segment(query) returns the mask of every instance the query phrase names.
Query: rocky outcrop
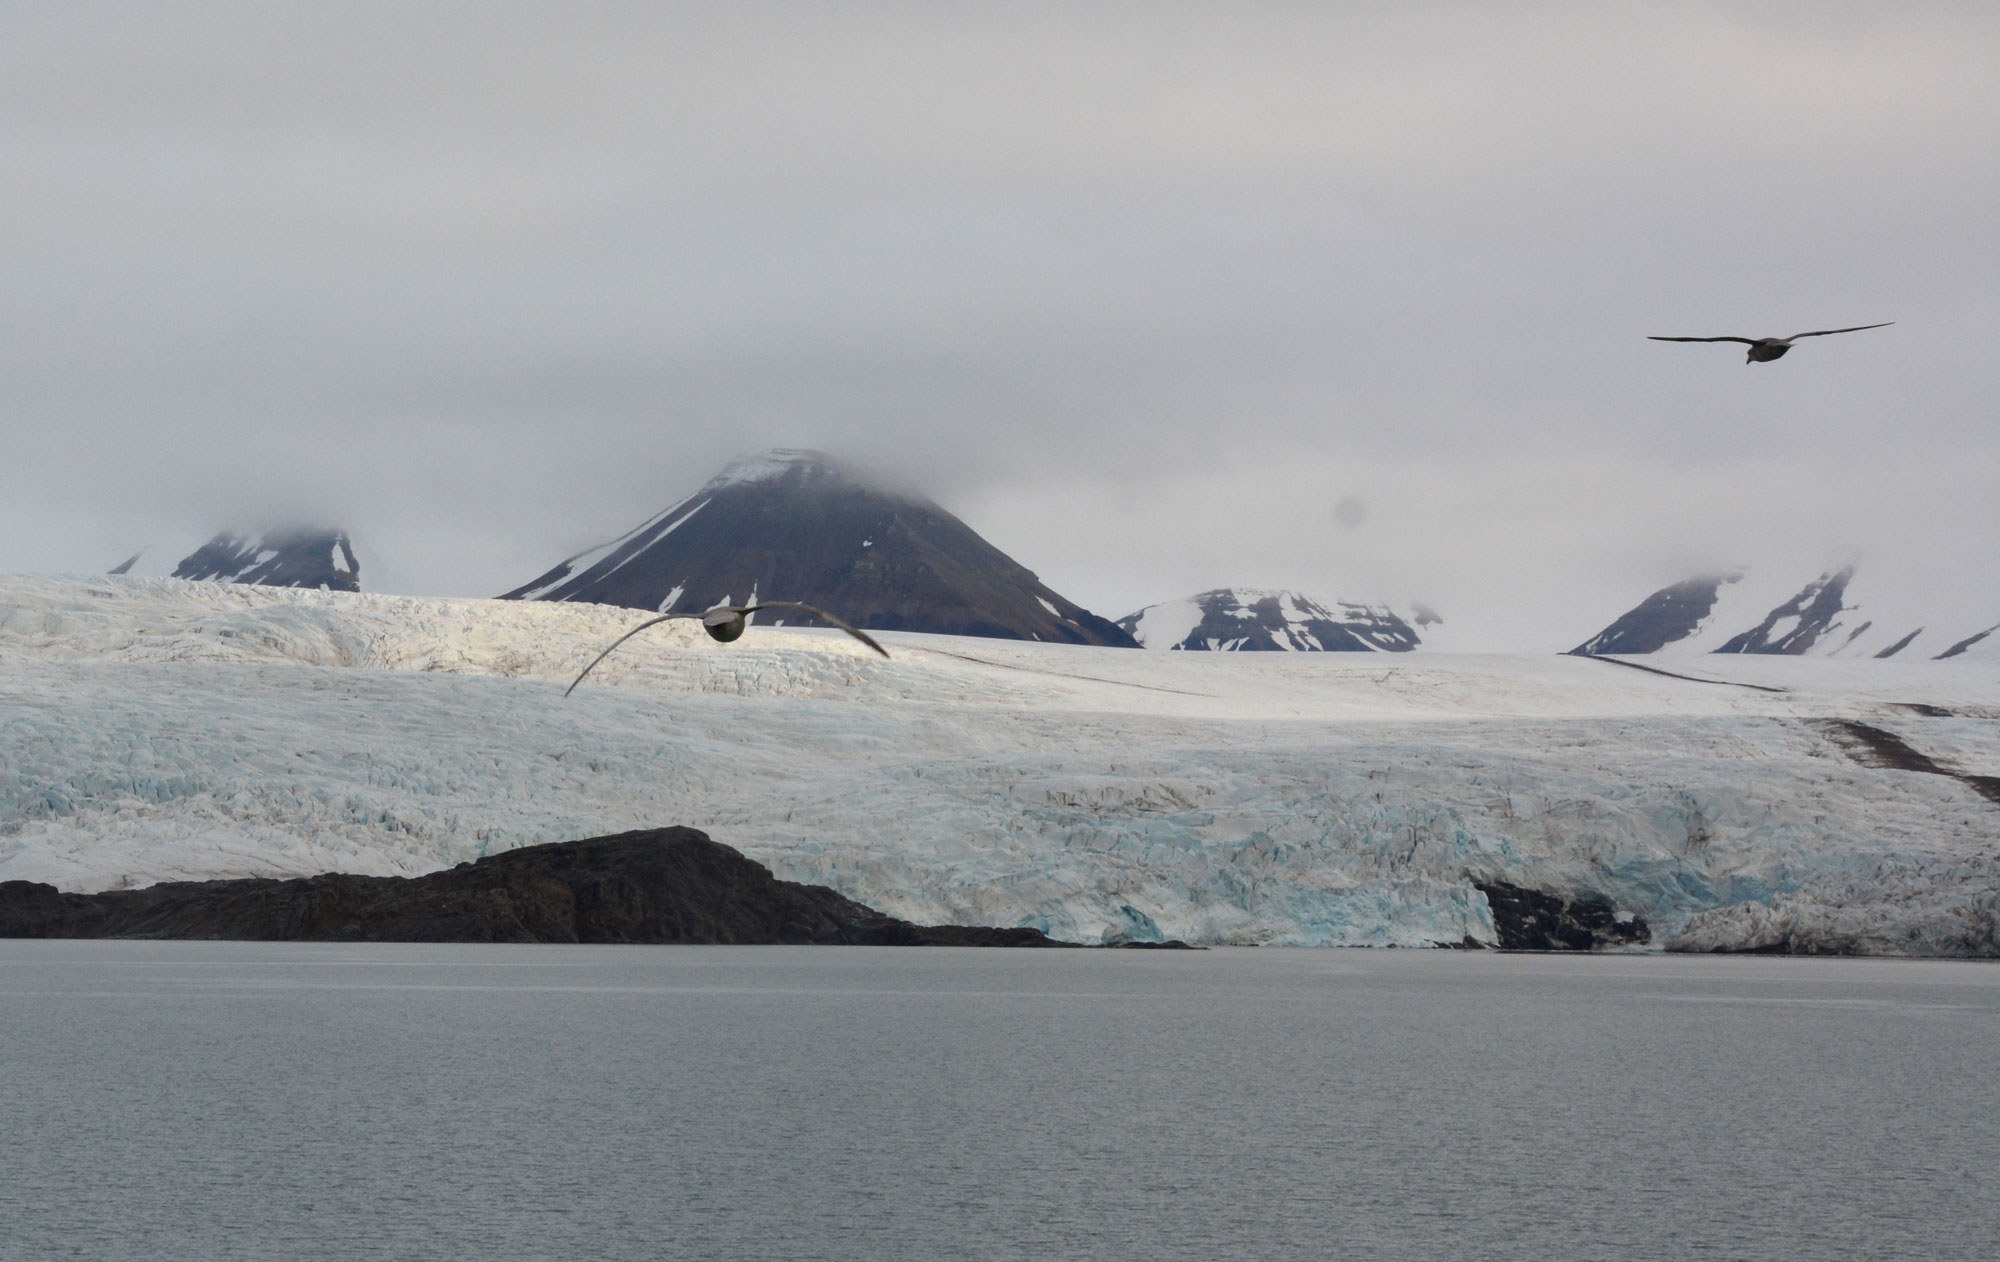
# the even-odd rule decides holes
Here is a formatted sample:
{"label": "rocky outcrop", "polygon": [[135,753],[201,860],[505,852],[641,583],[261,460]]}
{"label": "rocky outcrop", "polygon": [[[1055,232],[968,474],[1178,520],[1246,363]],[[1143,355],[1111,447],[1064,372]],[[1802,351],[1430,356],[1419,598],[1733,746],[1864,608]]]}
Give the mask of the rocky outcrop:
{"label": "rocky outcrop", "polygon": [[877,912],[830,889],[778,880],[762,865],[693,829],[674,827],[516,849],[425,876],[405,878],[335,874],[287,880],[254,879],[169,883],[84,896],[25,881],[0,882],[0,937],[199,939],[272,941],[683,944],[1061,946],[1035,929],[915,925]]}
{"label": "rocky outcrop", "polygon": [[[1937,655],[1938,661],[1962,655],[1993,635],[1996,631],[2000,631],[2000,623],[1994,626],[1983,629],[1954,643],[1943,652]],[[1884,653],[1879,656],[1888,656],[1892,654]]]}
{"label": "rocky outcrop", "polygon": [[[1799,656],[1806,654],[1834,631],[1841,615],[1848,610],[1843,601],[1855,569],[1850,566],[1836,573],[1823,574],[1788,600],[1772,609],[1759,624],[1727,640],[1716,652]],[[1866,623],[1850,631],[1849,639],[1869,629]]]}
{"label": "rocky outcrop", "polygon": [[1522,951],[1588,951],[1605,948],[1646,944],[1652,939],[1649,927],[1642,918],[1628,913],[1621,915],[1609,900],[1598,894],[1568,896],[1495,881],[1474,883],[1489,902],[1500,949]]}

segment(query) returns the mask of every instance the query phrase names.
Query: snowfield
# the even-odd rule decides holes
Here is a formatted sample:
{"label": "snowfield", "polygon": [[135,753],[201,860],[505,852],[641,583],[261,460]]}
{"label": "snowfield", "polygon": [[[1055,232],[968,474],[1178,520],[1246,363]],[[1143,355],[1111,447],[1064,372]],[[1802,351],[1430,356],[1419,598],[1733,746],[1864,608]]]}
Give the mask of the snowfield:
{"label": "snowfield", "polygon": [[1604,896],[1650,923],[1656,944],[1745,947],[1784,941],[1874,953],[1965,954],[2000,951],[2000,807],[1955,776],[1865,765],[1839,721],[1862,721],[1964,776],[2000,776],[2000,664],[1989,660],[1649,659],[1699,681],[1567,656],[1166,653],[888,633],[889,662],[836,633],[759,626],[734,645],[713,644],[691,623],[661,626],[625,646],[567,700],[562,690],[593,655],[644,614],[593,605],[397,597],[144,579],[0,577],[0,875],[85,891],[173,879],[343,871],[410,875],[520,845],[678,823],[702,828],[794,880],[817,882],[912,921],[1034,925],[1068,940],[1175,937],[1206,943],[1424,945],[1496,938],[1480,879]]}

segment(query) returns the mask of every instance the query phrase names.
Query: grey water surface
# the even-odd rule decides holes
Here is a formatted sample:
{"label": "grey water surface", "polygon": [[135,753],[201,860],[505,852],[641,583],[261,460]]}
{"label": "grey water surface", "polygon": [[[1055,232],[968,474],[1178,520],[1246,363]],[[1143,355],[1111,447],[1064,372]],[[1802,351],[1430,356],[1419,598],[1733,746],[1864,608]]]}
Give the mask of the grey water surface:
{"label": "grey water surface", "polygon": [[2000,1231],[2000,964],[1293,950],[1173,953],[919,949],[369,946],[14,941],[0,943],[0,1257],[523,1258],[1993,1258]]}

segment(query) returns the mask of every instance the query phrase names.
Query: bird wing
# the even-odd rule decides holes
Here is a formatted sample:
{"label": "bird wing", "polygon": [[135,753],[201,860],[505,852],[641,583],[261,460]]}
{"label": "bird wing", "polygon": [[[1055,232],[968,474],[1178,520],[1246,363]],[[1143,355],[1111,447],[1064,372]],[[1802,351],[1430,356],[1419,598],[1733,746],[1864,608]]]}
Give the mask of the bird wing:
{"label": "bird wing", "polygon": [[1689,337],[1649,336],[1649,340],[1656,340],[1680,342],[1738,342],[1754,346],[1758,340],[1732,336],[1708,337]]}
{"label": "bird wing", "polygon": [[860,641],[885,658],[891,655],[873,638],[845,621],[813,606],[797,602],[767,602],[742,609],[743,613],[748,614],[767,609],[792,609],[807,614],[841,630]]}
{"label": "bird wing", "polygon": [[1896,322],[1883,322],[1883,323],[1828,330],[1817,331],[1794,334],[1788,341],[1811,336],[1820,336],[1881,327],[1885,327]]}
{"label": "bird wing", "polygon": [[[876,640],[843,620],[813,606],[797,602],[767,602],[759,605],[732,608],[721,605],[716,608],[729,608],[731,612],[745,615],[768,609],[791,609],[807,614],[841,630],[860,641],[885,658],[891,656]],[[693,613],[669,613],[652,618],[635,626],[622,635],[598,655],[577,677],[565,692],[566,698],[591,671],[617,648],[638,633],[663,622],[675,619],[700,619],[715,609]]]}
{"label": "bird wing", "polygon": [[701,614],[673,613],[659,616],[648,620],[637,625],[620,637],[604,650],[580,673],[565,692],[566,698],[584,678],[615,649],[640,632],[660,623],[677,618],[699,618]]}

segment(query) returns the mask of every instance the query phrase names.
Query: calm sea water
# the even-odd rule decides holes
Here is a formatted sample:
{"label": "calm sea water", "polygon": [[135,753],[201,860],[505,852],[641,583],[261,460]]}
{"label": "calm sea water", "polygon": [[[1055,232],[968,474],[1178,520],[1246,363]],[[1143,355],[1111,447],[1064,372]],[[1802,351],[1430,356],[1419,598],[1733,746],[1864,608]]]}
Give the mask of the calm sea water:
{"label": "calm sea water", "polygon": [[893,949],[472,947],[0,942],[0,1257],[1451,1258],[1991,1258],[2000,1253],[2000,965],[1280,950],[1180,954]]}

